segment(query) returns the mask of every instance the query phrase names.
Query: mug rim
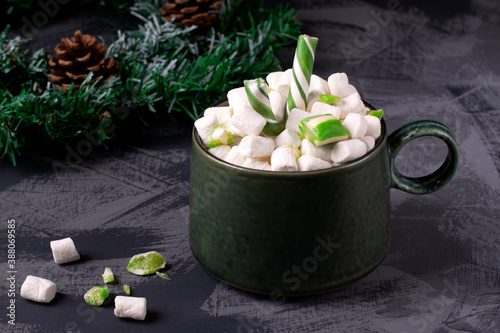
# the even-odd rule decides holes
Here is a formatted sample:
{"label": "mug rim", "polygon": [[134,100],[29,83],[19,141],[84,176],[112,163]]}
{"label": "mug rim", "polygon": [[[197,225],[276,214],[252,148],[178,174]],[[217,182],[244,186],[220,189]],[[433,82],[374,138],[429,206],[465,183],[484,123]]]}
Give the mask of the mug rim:
{"label": "mug rim", "polygon": [[[237,171],[244,172],[251,174],[270,176],[275,175],[279,177],[282,176],[290,176],[294,177],[304,175],[315,175],[333,172],[337,170],[342,170],[353,167],[362,163],[373,156],[375,152],[381,150],[388,137],[387,133],[387,129],[385,121],[382,116],[380,120],[381,124],[381,133],[379,138],[374,147],[369,152],[358,158],[348,162],[338,165],[323,169],[303,171],[278,171],[254,169],[230,163],[210,153],[201,141],[195,126],[193,124],[192,139],[196,143],[198,148],[214,162],[225,167],[228,167]],[[224,99],[210,105],[210,107],[214,107],[222,105],[228,99]],[[376,110],[371,104],[363,100],[362,100],[365,106],[372,110]],[[197,119],[202,118],[205,112],[202,112]]]}

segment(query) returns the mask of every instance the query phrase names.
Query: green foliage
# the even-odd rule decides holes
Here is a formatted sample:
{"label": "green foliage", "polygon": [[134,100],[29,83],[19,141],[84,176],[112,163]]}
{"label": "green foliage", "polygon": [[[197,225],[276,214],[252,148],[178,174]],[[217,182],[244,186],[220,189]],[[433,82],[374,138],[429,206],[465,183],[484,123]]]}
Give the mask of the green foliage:
{"label": "green foliage", "polygon": [[22,49],[23,40],[18,37],[7,39],[8,26],[0,36],[0,96],[4,96],[0,102],[0,157],[8,155],[13,164],[22,147],[42,142],[48,145],[59,143],[65,144],[91,131],[100,133],[101,144],[115,136],[117,132],[108,130],[120,125],[120,110],[133,111],[141,120],[146,115],[164,116],[170,114],[187,115],[194,120],[201,111],[224,96],[227,91],[234,87],[243,85],[242,80],[266,76],[270,72],[282,69],[276,53],[289,44],[293,44],[300,33],[300,25],[296,17],[296,12],[286,7],[267,8],[253,4],[249,1],[236,3],[226,0],[220,26],[207,32],[198,33],[194,27],[183,29],[163,18],[158,11],[159,2],[155,0],[139,0],[132,9],[132,14],[144,21],[134,31],[118,32],[115,40],[108,48],[107,56],[115,57],[120,63],[119,75],[99,87],[89,85],[90,75],[80,88],[61,91],[48,81],[47,59],[49,55],[41,50],[30,55]]}

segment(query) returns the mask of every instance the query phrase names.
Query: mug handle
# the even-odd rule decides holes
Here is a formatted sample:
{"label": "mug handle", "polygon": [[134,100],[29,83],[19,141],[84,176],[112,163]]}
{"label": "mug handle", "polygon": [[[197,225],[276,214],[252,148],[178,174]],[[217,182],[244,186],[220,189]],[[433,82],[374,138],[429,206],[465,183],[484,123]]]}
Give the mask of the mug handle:
{"label": "mug handle", "polygon": [[[451,132],[446,126],[439,122],[431,120],[420,120],[406,124],[392,133],[388,138],[390,153],[392,187],[414,194],[427,194],[436,191],[444,186],[451,180],[457,169],[459,160],[459,153],[458,146]],[[430,174],[422,177],[413,178],[402,175],[395,167],[395,158],[402,147],[409,142],[421,136],[433,136],[437,137],[445,142],[448,148],[448,153],[446,159],[443,163],[437,170]]]}

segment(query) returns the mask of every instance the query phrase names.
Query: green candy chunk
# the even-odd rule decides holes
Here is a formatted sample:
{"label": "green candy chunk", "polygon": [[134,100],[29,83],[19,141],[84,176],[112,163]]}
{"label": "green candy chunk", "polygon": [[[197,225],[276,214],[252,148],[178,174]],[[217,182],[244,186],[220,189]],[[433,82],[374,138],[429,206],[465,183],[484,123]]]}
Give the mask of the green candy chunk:
{"label": "green candy chunk", "polygon": [[341,102],[342,98],[337,96],[324,94],[320,94],[319,97],[322,102],[328,104],[336,106],[337,105]]}
{"label": "green candy chunk", "polygon": [[349,137],[349,133],[342,123],[332,115],[326,114],[324,115],[318,115],[305,118],[300,121],[299,125],[299,129],[304,136],[315,145],[318,146],[324,145],[348,139]]}
{"label": "green candy chunk", "polygon": [[102,274],[104,282],[105,283],[110,283],[114,282],[114,275],[112,271],[109,267],[105,267],[104,273]]}
{"label": "green candy chunk", "polygon": [[129,286],[125,284],[124,286],[123,284],[123,288],[126,294],[129,295],[131,294],[131,291]]}
{"label": "green candy chunk", "polygon": [[147,275],[155,273],[158,270],[165,267],[167,261],[156,251],[149,252],[135,255],[131,258],[127,266],[127,270],[131,273],[137,275]]}
{"label": "green candy chunk", "polygon": [[212,148],[223,145],[230,145],[234,143],[234,140],[231,132],[227,130],[228,129],[224,126],[216,126],[212,131],[209,137],[208,143],[208,146]]}
{"label": "green candy chunk", "polygon": [[98,306],[102,305],[105,300],[109,295],[109,291],[107,286],[102,287],[100,286],[96,286],[87,291],[84,296],[86,303],[92,306]]}
{"label": "green candy chunk", "polygon": [[369,112],[368,115],[374,116],[380,119],[382,118],[383,114],[383,109],[378,109],[380,110],[374,110]]}
{"label": "green candy chunk", "polygon": [[156,271],[156,274],[160,277],[166,280],[171,280],[171,278],[165,273],[161,273],[163,272]]}

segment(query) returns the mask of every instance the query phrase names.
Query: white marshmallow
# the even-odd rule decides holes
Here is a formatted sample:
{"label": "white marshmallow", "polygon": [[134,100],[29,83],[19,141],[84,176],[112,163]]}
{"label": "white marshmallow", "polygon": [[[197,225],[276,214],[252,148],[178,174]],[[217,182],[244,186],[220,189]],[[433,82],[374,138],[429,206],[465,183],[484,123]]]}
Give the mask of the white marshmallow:
{"label": "white marshmallow", "polygon": [[349,140],[341,141],[335,144],[332,150],[331,154],[331,158],[334,163],[344,163],[353,160],[362,156],[367,153],[367,148],[364,142],[359,139],[351,139]]}
{"label": "white marshmallow", "polygon": [[328,79],[328,83],[331,95],[337,96],[343,98],[347,96],[357,92],[356,88],[353,85],[349,84],[347,75],[344,73],[335,73],[330,75]]}
{"label": "white marshmallow", "polygon": [[217,116],[213,115],[207,115],[203,117],[196,120],[194,124],[203,143],[206,147],[209,139],[210,134],[212,131],[214,127],[219,125],[219,123],[217,119]]}
{"label": "white marshmallow", "polygon": [[310,80],[309,91],[318,90],[318,91],[322,91],[322,94],[326,94],[329,95],[330,93],[329,84],[328,86],[328,81],[318,76],[319,75],[312,74]]}
{"label": "white marshmallow", "polygon": [[215,115],[217,118],[219,124],[223,124],[230,119],[233,114],[233,110],[231,106],[225,106],[221,107],[211,107],[206,109],[204,113],[204,116],[211,115]]}
{"label": "white marshmallow", "polygon": [[369,151],[374,148],[375,143],[375,139],[371,136],[366,136],[362,138],[361,137],[361,141],[363,141],[367,147],[367,151]]}
{"label": "white marshmallow", "polygon": [[329,162],[331,161],[331,153],[333,148],[333,144],[331,144],[320,146],[316,146],[307,139],[303,139],[302,141],[301,148],[301,154],[304,155],[309,155],[323,160]]}
{"label": "white marshmallow", "polygon": [[285,112],[286,108],[287,98],[286,96],[274,90],[273,90],[268,94],[272,111],[275,117],[278,122],[282,122]]}
{"label": "white marshmallow", "polygon": [[320,94],[324,94],[319,90],[310,90],[309,93],[307,100],[307,104],[306,111],[308,112],[312,112],[312,109],[315,103],[321,102],[321,100],[319,96]]}
{"label": "white marshmallow", "polygon": [[276,148],[277,147],[289,147],[296,148],[300,147],[301,143],[300,137],[299,136],[296,132],[289,129],[284,129],[274,140]]}
{"label": "white marshmallow", "polygon": [[351,139],[357,139],[362,138],[366,134],[368,127],[367,121],[363,115],[356,113],[349,113],[346,117],[343,123],[344,127],[346,128],[350,135]]}
{"label": "white marshmallow", "polygon": [[329,89],[327,81],[318,76],[313,74],[311,77],[308,96],[307,101],[307,105],[306,112],[312,112],[312,108],[314,104],[321,101],[319,95],[324,94],[329,95]]}
{"label": "white marshmallow", "polygon": [[323,102],[319,96],[326,93],[322,90],[318,89],[313,89],[315,90],[310,90],[308,96],[306,112],[312,112],[313,106],[317,103]]}
{"label": "white marshmallow", "polygon": [[299,125],[300,121],[305,118],[313,116],[312,115],[312,114],[303,110],[297,108],[293,108],[290,112],[288,116],[286,124],[286,128],[294,131],[299,134],[300,134]]}
{"label": "white marshmallow", "polygon": [[224,160],[229,163],[235,164],[240,166],[243,165],[246,159],[246,157],[240,154],[239,147],[240,146],[233,146],[230,150],[226,156]]}
{"label": "white marshmallow", "polygon": [[340,119],[344,119],[349,113],[359,113],[363,115],[364,115],[365,106],[361,99],[360,95],[356,92],[344,98],[342,98],[342,100],[338,105],[338,106],[341,110],[341,112]]}
{"label": "white marshmallow", "polygon": [[271,156],[271,163],[272,171],[298,171],[298,166],[296,161],[297,159],[297,153],[294,148],[284,147],[279,147],[275,149]]}
{"label": "white marshmallow", "polygon": [[49,280],[34,276],[28,275],[22,285],[20,290],[20,294],[23,298],[37,302],[48,303],[55,297],[57,290],[55,283]]}
{"label": "white marshmallow", "polygon": [[331,115],[337,119],[339,119],[341,113],[341,109],[339,107],[328,104],[321,102],[317,102],[316,104],[315,102],[311,110],[311,115],[331,114]]}
{"label": "white marshmallow", "polygon": [[231,120],[232,125],[239,130],[247,135],[252,135],[256,136],[260,134],[265,126],[266,122],[265,118],[263,117],[252,108],[247,106],[242,106],[244,107],[238,109],[234,109],[235,113],[232,117]]}
{"label": "white marshmallow", "polygon": [[284,71],[280,78],[278,85],[275,90],[284,95],[288,97],[289,93],[290,82],[292,78],[292,69],[286,69],[288,70]]}
{"label": "white marshmallow", "polygon": [[380,119],[374,116],[368,115],[364,117],[367,121],[368,127],[366,134],[368,136],[372,136],[375,140],[379,138],[381,134],[381,126]]}
{"label": "white marshmallow", "polygon": [[243,164],[242,166],[244,167],[261,170],[271,170],[271,166],[268,162],[252,158],[247,158]]}
{"label": "white marshmallow", "polygon": [[236,137],[232,137],[234,138],[234,142],[233,143],[231,146],[232,147],[234,146],[238,146],[241,141],[243,137],[237,136]]}
{"label": "white marshmallow", "polygon": [[114,316],[121,318],[129,318],[137,320],[144,320],[146,316],[147,312],[147,303],[146,298],[141,297],[123,296],[115,296],[115,303]]}
{"label": "white marshmallow", "polygon": [[236,141],[236,137],[241,137],[246,136],[246,134],[235,127],[233,125],[231,122],[231,118],[224,123],[222,125],[226,127],[228,131],[230,131],[233,135],[234,140]]}
{"label": "white marshmallow", "polygon": [[245,136],[241,141],[239,145],[239,152],[242,156],[249,157],[266,157],[271,155],[275,147],[274,139],[268,137],[256,136]]}
{"label": "white marshmallow", "polygon": [[219,158],[224,160],[231,149],[231,147],[227,145],[222,145],[209,149],[210,153]]}
{"label": "white marshmallow", "polygon": [[304,171],[317,170],[329,168],[332,166],[330,163],[318,158],[311,155],[303,155],[297,160],[298,170],[300,171]]}
{"label": "white marshmallow", "polygon": [[270,73],[266,76],[266,80],[268,87],[274,90],[277,90],[281,77],[282,76],[284,72],[282,71],[279,71]]}
{"label": "white marshmallow", "polygon": [[233,113],[235,113],[241,108],[247,106],[247,107],[251,107],[251,105],[248,99],[248,97],[246,93],[245,87],[238,87],[240,88],[235,88],[230,90],[227,94],[227,97],[229,104],[233,109]]}
{"label": "white marshmallow", "polygon": [[62,264],[78,260],[81,258],[76,248],[72,239],[68,237],[63,239],[52,241],[51,240],[50,245],[55,263]]}

